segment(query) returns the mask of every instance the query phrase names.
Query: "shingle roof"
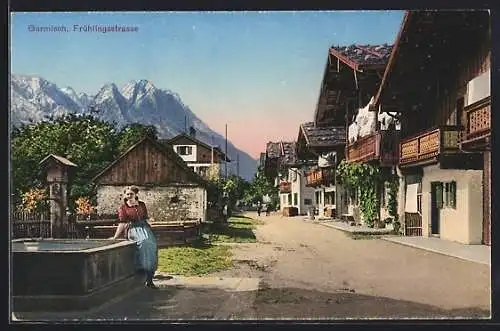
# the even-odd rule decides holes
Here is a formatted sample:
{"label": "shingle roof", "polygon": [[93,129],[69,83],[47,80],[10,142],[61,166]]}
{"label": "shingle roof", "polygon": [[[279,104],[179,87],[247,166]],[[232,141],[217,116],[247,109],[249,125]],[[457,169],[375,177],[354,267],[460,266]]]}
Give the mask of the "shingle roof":
{"label": "shingle roof", "polygon": [[311,147],[325,147],[342,145],[346,143],[346,131],[345,127],[332,126],[328,127],[316,127],[313,122],[308,122],[300,125],[301,129],[306,140],[307,145]]}
{"label": "shingle roof", "polygon": [[282,159],[281,163],[284,165],[292,165],[296,163],[297,162],[296,147],[296,143],[294,142],[281,142],[281,155]]}
{"label": "shingle roof", "polygon": [[281,152],[280,143],[278,142],[268,142],[266,146],[266,150],[267,158],[277,158],[280,156]]}
{"label": "shingle roof", "polygon": [[331,48],[333,55],[340,55],[355,63],[359,65],[385,65],[389,59],[392,49],[392,45],[385,44],[379,45],[363,45],[354,44],[346,46],[332,46]]}
{"label": "shingle roof", "polygon": [[47,155],[42,161],[39,162],[39,164],[43,164],[48,160],[51,158],[55,159],[58,162],[66,166],[75,167],[77,167],[78,166],[66,158],[58,155],[52,154]]}

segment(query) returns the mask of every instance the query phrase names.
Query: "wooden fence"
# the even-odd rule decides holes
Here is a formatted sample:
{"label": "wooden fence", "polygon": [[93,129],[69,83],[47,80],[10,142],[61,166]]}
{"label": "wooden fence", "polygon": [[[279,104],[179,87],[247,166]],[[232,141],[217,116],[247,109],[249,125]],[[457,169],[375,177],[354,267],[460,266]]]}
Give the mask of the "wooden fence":
{"label": "wooden fence", "polygon": [[[114,235],[118,222],[117,215],[94,215],[89,218],[78,215],[69,215],[68,222],[63,230],[65,238],[72,239],[105,239]],[[186,222],[153,222],[152,227],[157,237],[159,247],[165,247],[182,244],[187,244],[196,241],[201,235],[201,224],[197,221],[190,221]],[[14,213],[12,220],[12,235],[13,239],[24,238],[51,238],[51,224],[47,213]]]}

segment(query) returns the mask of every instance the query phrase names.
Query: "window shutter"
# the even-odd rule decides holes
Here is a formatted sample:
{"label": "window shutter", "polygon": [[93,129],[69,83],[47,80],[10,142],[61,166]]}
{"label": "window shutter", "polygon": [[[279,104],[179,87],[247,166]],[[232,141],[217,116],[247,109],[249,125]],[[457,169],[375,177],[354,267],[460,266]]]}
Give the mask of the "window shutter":
{"label": "window shutter", "polygon": [[443,208],[443,183],[436,183],[436,205],[439,209]]}
{"label": "window shutter", "polygon": [[450,183],[450,205],[454,210],[456,207],[456,183],[457,182],[453,181],[451,182]]}

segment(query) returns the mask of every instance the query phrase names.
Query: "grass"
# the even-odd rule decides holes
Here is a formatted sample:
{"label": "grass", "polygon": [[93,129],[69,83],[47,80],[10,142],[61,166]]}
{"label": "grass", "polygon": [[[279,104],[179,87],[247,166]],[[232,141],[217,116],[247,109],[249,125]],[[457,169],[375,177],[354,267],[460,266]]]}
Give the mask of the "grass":
{"label": "grass", "polygon": [[263,224],[263,222],[246,217],[238,216],[234,216],[229,219],[227,224],[212,224],[204,231],[203,238],[190,246],[174,247],[159,249],[158,256],[158,271],[173,274],[187,276],[199,276],[209,274],[213,272],[225,270],[232,266],[232,255],[230,246],[216,245],[212,245],[212,243],[231,243],[257,242],[256,238],[252,230],[258,225]]}
{"label": "grass", "polygon": [[263,222],[246,217],[238,216],[234,216],[229,219],[227,224],[211,224],[209,228],[205,232],[203,237],[213,243],[249,243],[258,242],[252,229],[255,229],[257,225],[263,224]]}
{"label": "grass", "polygon": [[232,255],[229,247],[223,246],[214,246],[201,241],[194,244],[190,247],[172,247],[160,249],[158,253],[158,271],[185,276],[196,276],[205,275],[214,272],[228,269],[232,265],[231,260]]}

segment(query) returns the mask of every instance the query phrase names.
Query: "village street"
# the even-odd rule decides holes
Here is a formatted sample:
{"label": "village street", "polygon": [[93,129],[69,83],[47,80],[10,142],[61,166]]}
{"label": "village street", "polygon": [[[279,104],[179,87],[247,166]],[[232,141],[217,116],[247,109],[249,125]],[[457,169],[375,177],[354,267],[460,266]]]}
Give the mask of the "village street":
{"label": "village street", "polygon": [[[377,318],[440,318],[444,317],[461,318],[488,318],[490,301],[490,271],[488,266],[396,244],[379,239],[352,239],[340,231],[308,221],[304,221],[304,217],[284,217],[274,215],[259,217],[265,222],[255,230],[259,243],[232,244],[234,268],[203,277],[158,277],[156,283],[162,288],[155,290],[141,288],[113,303],[84,315],[72,316],[68,314],[65,318],[137,320],[150,319],[158,320],[181,319],[272,319]],[[44,314],[43,319],[60,319],[62,315],[54,312],[53,316]],[[251,217],[258,218],[254,213],[249,213]],[[24,315],[29,319],[39,317]]]}

